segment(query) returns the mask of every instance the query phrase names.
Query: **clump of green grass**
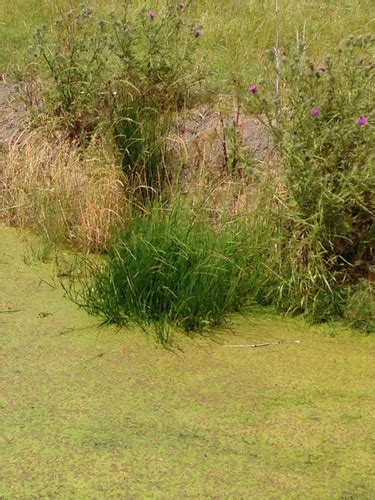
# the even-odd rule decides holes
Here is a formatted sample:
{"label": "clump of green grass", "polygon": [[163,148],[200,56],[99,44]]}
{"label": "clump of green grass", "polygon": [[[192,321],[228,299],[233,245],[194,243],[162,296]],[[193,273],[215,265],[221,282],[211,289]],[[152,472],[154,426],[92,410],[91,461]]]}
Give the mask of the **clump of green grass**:
{"label": "clump of green grass", "polygon": [[186,331],[200,331],[207,327],[219,325],[228,312],[240,310],[248,301],[247,275],[248,257],[247,238],[242,231],[229,224],[217,228],[211,227],[183,208],[177,207],[170,211],[155,208],[146,216],[134,218],[128,226],[120,230],[113,242],[104,262],[84,260],[84,272],[76,284],[69,289],[69,296],[90,312],[103,316],[106,322],[125,323],[132,320],[145,327],[152,325],[160,342],[165,343],[169,341],[170,325],[176,326]]}

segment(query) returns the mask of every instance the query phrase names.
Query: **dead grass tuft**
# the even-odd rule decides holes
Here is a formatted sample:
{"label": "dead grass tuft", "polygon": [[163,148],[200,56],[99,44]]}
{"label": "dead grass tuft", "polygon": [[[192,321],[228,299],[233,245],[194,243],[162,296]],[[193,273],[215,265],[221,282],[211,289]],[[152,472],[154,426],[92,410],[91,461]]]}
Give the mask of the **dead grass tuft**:
{"label": "dead grass tuft", "polygon": [[106,251],[110,236],[115,225],[126,216],[126,199],[120,171],[113,158],[106,153],[99,140],[94,140],[88,151],[81,153],[75,146],[62,139],[47,140],[44,134],[35,131],[22,143],[15,141],[11,142],[3,166],[1,180],[0,216],[7,223],[36,231],[48,245],[56,246],[67,242],[72,246],[86,252]]}

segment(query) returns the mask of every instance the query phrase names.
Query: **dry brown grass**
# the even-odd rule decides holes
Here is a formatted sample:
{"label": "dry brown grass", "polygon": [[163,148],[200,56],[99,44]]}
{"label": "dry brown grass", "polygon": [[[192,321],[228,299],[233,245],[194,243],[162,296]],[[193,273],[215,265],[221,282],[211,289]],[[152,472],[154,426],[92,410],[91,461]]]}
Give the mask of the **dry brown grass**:
{"label": "dry brown grass", "polygon": [[61,139],[47,140],[45,134],[35,132],[28,135],[27,140],[12,142],[4,159],[1,180],[0,216],[7,223],[36,231],[50,246],[66,243],[86,252],[105,251],[111,234],[115,225],[126,216],[126,197],[120,171],[113,158],[106,153],[99,140],[94,140],[88,151],[82,153],[73,145]]}
{"label": "dry brown grass", "polygon": [[[48,137],[45,128],[30,132],[25,130],[21,136],[14,137],[6,151],[0,155],[2,166],[0,170],[0,219],[13,226],[30,229],[41,237],[43,245],[43,255],[49,255],[49,250],[66,244],[86,253],[106,251],[115,225],[124,223],[130,215],[129,207],[137,205],[139,191],[145,187],[141,179],[137,179],[132,186],[125,185],[119,164],[99,138],[94,138],[86,150],[81,150],[71,142],[58,137],[55,129]],[[212,219],[217,221],[228,215],[240,215],[255,210],[265,185],[277,185],[276,178],[279,174],[272,155],[266,161],[259,163],[254,171],[228,173],[222,167],[224,161],[222,132],[215,126],[208,126],[204,119],[199,118],[198,126],[194,123],[188,133],[169,137],[176,148],[168,164],[168,169],[174,168],[181,173],[171,177],[171,184],[166,187],[166,196],[175,201],[183,198],[186,203],[196,207],[202,206]],[[227,149],[230,153],[231,146],[228,142]],[[250,153],[252,144],[248,145],[245,140]]]}

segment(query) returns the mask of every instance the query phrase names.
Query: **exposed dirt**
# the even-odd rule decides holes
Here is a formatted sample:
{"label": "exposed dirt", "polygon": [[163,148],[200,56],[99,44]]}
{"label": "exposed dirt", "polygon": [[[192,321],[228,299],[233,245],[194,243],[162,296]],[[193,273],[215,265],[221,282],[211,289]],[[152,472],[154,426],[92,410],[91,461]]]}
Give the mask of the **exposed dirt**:
{"label": "exposed dirt", "polygon": [[25,105],[19,97],[19,92],[18,85],[14,82],[8,79],[3,75],[0,79],[0,149],[4,148],[9,141],[17,135],[21,133],[27,117],[27,114]]}
{"label": "exposed dirt", "polygon": [[190,115],[187,121],[183,124],[182,131],[184,140],[189,143],[195,143],[200,150],[205,147],[203,143],[210,136],[212,140],[209,143],[206,160],[209,160],[218,155],[224,155],[224,150],[223,143],[227,141],[227,146],[230,146],[230,131],[238,130],[240,145],[258,161],[262,161],[266,160],[270,152],[271,142],[264,126],[255,117],[232,113],[226,116],[222,116],[217,112],[206,108],[194,110]]}
{"label": "exposed dirt", "polygon": [[207,107],[202,107],[191,111],[185,116],[180,119],[175,139],[176,148],[179,152],[183,151],[185,156],[185,178],[189,178],[198,170],[204,166],[208,171],[216,171],[221,170],[225,173],[229,173],[236,161],[243,167],[244,164],[268,164],[272,157],[273,151],[271,139],[264,125],[255,117],[233,112],[222,114]]}

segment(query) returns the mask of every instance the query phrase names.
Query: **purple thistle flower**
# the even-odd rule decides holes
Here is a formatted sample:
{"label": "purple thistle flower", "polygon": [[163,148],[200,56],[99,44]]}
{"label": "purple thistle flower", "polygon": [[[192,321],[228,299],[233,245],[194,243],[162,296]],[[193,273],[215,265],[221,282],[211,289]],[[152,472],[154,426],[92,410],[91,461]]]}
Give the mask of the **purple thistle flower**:
{"label": "purple thistle flower", "polygon": [[248,91],[250,94],[254,94],[257,93],[257,85],[255,84],[251,84],[248,89]]}
{"label": "purple thistle flower", "polygon": [[149,19],[152,21],[155,19],[156,15],[156,13],[152,11],[151,10],[148,14]]}
{"label": "purple thistle flower", "polygon": [[193,32],[195,37],[198,38],[203,34],[201,33],[203,33],[201,29],[197,28],[194,28]]}
{"label": "purple thistle flower", "polygon": [[320,73],[325,73],[327,70],[327,68],[325,67],[320,67],[319,70]]}
{"label": "purple thistle flower", "polygon": [[365,116],[361,115],[358,119],[357,123],[358,123],[359,126],[363,126],[368,124],[367,118]]}
{"label": "purple thistle flower", "polygon": [[321,112],[320,108],[315,107],[313,108],[312,108],[311,112],[311,116],[314,118],[316,118],[320,116]]}

